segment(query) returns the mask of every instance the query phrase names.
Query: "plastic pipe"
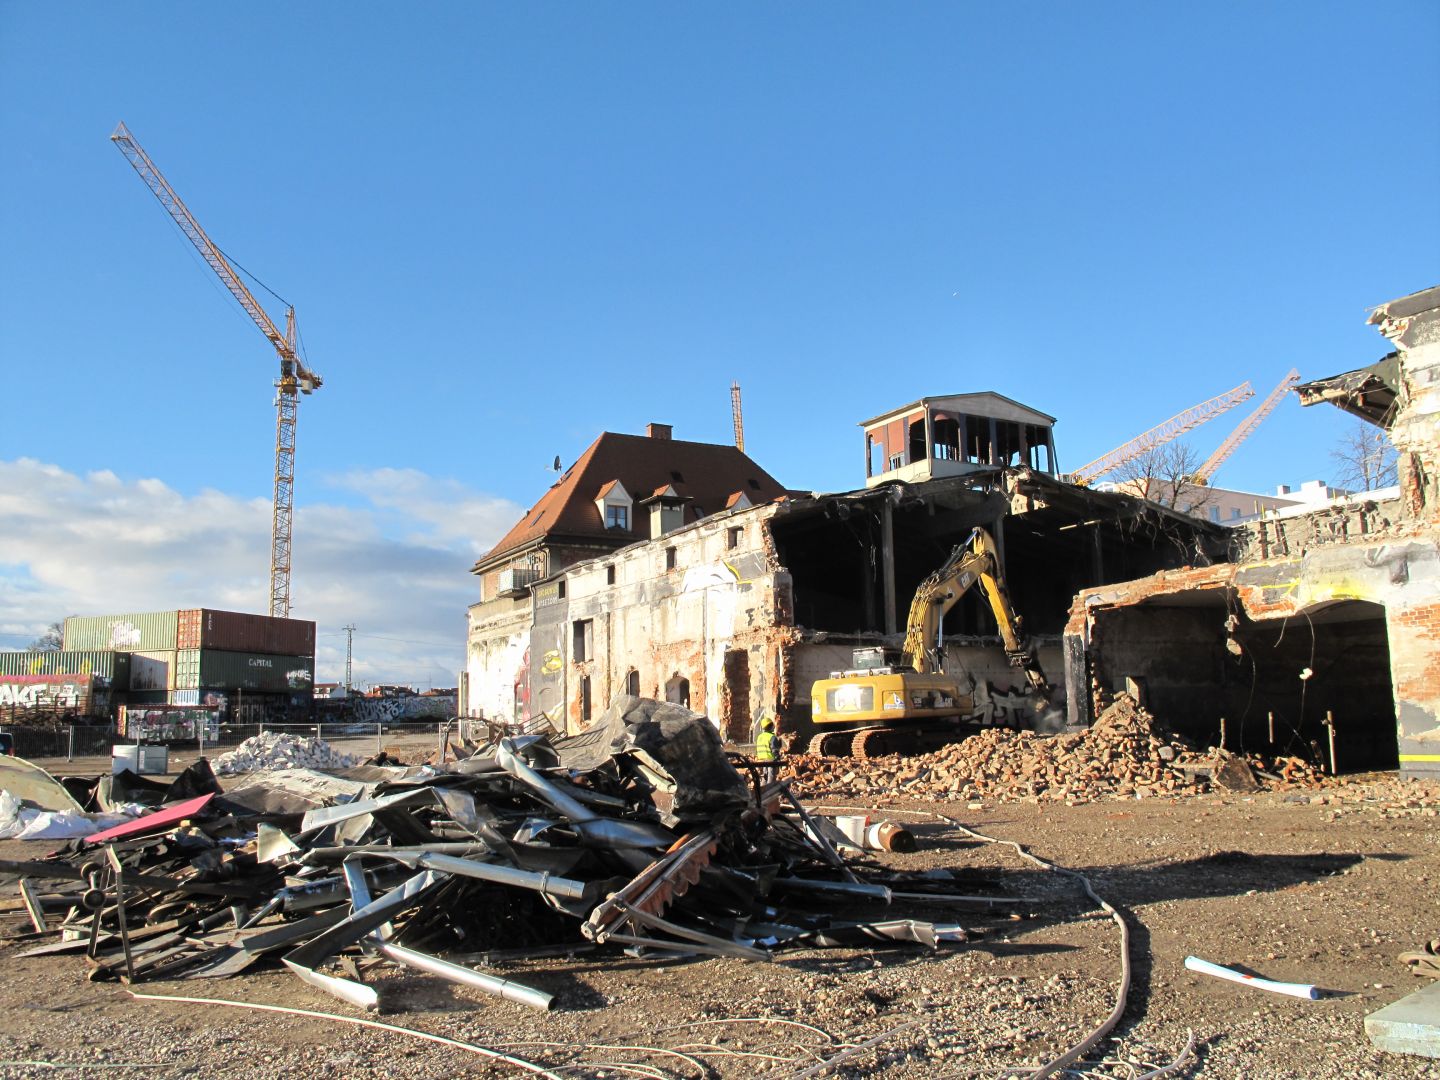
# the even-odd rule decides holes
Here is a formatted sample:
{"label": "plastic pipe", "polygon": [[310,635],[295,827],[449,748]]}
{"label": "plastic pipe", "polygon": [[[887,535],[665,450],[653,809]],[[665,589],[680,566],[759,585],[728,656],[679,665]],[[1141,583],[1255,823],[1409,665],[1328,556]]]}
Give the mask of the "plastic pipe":
{"label": "plastic pipe", "polygon": [[1305,999],[1316,1000],[1320,998],[1320,992],[1314,985],[1282,982],[1275,981],[1247,974],[1192,956],[1187,956],[1184,962],[1187,969],[1237,983],[1284,995]]}

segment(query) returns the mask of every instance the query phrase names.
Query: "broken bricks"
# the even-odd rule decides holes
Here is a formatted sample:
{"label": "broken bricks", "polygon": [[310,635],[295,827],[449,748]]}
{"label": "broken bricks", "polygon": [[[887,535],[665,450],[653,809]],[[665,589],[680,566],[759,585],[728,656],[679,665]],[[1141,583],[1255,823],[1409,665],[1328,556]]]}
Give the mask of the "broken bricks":
{"label": "broken bricks", "polygon": [[215,978],[278,960],[303,980],[360,1008],[380,1008],[378,987],[332,969],[359,956],[411,968],[545,1010],[552,1002],[545,992],[480,972],[438,954],[552,955],[555,950],[619,949],[635,956],[722,955],[762,961],[787,948],[920,943],[933,949],[969,939],[965,927],[904,917],[892,907],[964,901],[951,876],[897,874],[862,858],[844,858],[783,786],[742,774],[728,759],[710,721],[673,704],[621,697],[591,733],[567,740],[532,735],[506,738],[463,761],[441,768],[366,768],[359,789],[309,784],[303,812],[269,812],[292,802],[259,798],[267,773],[246,775],[247,806],[218,795],[160,810],[111,835],[99,857],[79,842],[43,863],[22,864],[26,878],[58,881],[70,904],[64,918],[45,922],[61,939],[26,955],[63,951],[71,937],[90,954],[94,978]]}

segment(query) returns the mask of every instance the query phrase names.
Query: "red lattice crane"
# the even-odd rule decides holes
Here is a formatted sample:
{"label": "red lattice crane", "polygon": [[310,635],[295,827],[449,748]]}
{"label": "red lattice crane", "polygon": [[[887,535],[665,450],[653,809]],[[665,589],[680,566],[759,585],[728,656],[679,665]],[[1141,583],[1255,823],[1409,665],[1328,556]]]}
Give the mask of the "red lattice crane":
{"label": "red lattice crane", "polygon": [[277,415],[269,595],[269,615],[288,619],[291,608],[291,550],[293,507],[294,465],[299,393],[309,394],[322,385],[322,377],[307,368],[298,355],[294,306],[288,306],[283,335],[236,273],[221,250],[214,244],[155,165],[121,121],[111,138],[195,248],[273,346],[280,359],[280,378],[275,382]]}
{"label": "red lattice crane", "polygon": [[1067,477],[1072,483],[1085,484],[1205,423],[1254,396],[1253,386],[1247,381],[1233,389],[1190,408],[1083,466]]}

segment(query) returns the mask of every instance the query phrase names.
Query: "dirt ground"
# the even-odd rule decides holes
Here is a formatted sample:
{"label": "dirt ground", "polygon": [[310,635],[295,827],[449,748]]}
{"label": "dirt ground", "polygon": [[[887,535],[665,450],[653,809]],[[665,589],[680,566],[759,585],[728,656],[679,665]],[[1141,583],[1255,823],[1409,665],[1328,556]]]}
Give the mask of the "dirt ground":
{"label": "dirt ground", "polygon": [[[837,1076],[992,1077],[1049,1059],[1099,1025],[1113,1006],[1120,969],[1120,931],[1069,879],[1022,862],[1010,848],[978,842],[931,815],[937,813],[1087,875],[1098,893],[1122,911],[1130,930],[1134,977],[1117,1037],[1101,1045],[1091,1076],[1131,1077],[1177,1057],[1193,1032],[1196,1056],[1173,1077],[1440,1077],[1440,1061],[1375,1052],[1361,1029],[1364,1015],[1424,985],[1395,956],[1440,935],[1440,807],[1435,788],[1355,777],[1318,794],[1211,795],[1065,805],[894,804],[885,814],[910,823],[921,844],[916,854],[884,856],[897,868],[965,867],[998,879],[1001,893],[1037,899],[1024,919],[899,909],[891,913],[954,920],[975,932],[975,940],[931,953],[920,947],[784,952],[772,964],[709,958],[667,962],[596,953],[486,968],[558,996],[548,1015],[426,976],[378,968],[373,973],[392,1014],[376,1019],[443,1035],[536,1062],[565,1077],[795,1077],[852,1047],[877,1040],[832,1068]],[[403,1035],[326,1020],[216,1006],[132,1000],[122,985],[88,982],[82,956],[19,958],[27,942],[0,947],[0,1076],[44,1075],[178,1077],[446,1077],[461,1073],[520,1076],[521,1067]],[[253,970],[233,979],[139,984],[136,991],[257,1002],[355,1016],[359,1013],[279,970]],[[1182,964],[1192,954],[1282,980],[1314,983],[1328,992],[1318,1002],[1286,998],[1191,973]],[[38,857],[47,844],[0,843],[0,857]],[[18,919],[4,918],[0,931],[24,930]]]}

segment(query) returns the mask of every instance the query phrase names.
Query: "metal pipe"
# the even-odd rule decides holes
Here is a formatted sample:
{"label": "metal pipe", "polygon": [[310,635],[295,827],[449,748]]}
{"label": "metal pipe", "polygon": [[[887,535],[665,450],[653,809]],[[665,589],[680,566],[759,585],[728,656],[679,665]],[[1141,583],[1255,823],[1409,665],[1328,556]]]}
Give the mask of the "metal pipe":
{"label": "metal pipe", "polygon": [[892,902],[892,891],[888,887],[860,882],[844,882],[790,878],[775,878],[774,885],[788,887],[793,889],[840,893],[848,895],[862,896],[879,900],[887,904]]}
{"label": "metal pipe", "polygon": [[415,853],[407,852],[386,853],[376,852],[379,856],[390,858],[410,868],[420,868],[524,888],[573,900],[584,900],[588,898],[589,884],[581,881],[499,865],[424,851]]}
{"label": "metal pipe", "polygon": [[553,996],[543,991],[496,976],[487,974],[394,944],[384,943],[376,950],[382,955],[397,962],[523,1005],[545,1011],[553,1009]]}

